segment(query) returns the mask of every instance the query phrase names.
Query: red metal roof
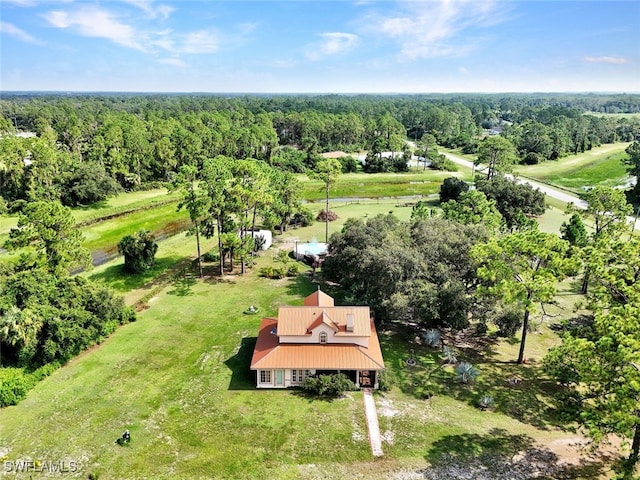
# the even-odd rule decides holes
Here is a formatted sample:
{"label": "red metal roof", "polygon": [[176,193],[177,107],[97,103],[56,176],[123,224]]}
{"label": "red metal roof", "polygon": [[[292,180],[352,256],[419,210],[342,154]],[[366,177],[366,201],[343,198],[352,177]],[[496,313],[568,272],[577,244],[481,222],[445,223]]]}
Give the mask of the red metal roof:
{"label": "red metal roof", "polygon": [[271,318],[263,318],[251,364],[251,369],[293,368],[302,369],[329,370],[381,370],[385,368],[374,323],[371,319],[369,325],[370,331],[369,346],[365,347],[354,344],[299,344],[291,343],[279,344],[276,332],[280,322]]}

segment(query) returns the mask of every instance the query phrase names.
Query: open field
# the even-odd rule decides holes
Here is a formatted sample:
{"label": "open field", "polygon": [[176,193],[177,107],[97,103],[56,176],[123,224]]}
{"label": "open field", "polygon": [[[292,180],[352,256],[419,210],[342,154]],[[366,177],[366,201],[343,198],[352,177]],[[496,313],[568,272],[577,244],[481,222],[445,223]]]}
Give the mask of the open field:
{"label": "open field", "polygon": [[[490,458],[488,468],[504,468],[531,473],[533,455],[561,478],[595,478],[607,476],[606,457],[591,457],[577,450],[584,438],[557,426],[550,396],[555,389],[539,372],[540,358],[559,338],[549,328],[550,320],[536,321],[527,348],[528,365],[519,367],[512,363],[517,353],[517,343],[490,336],[480,342],[466,335],[447,338],[462,360],[471,361],[482,373],[475,385],[464,386],[455,381],[452,367],[442,366],[436,349],[425,347],[413,331],[393,324],[380,326],[380,335],[385,361],[397,383],[392,391],[376,396],[385,457],[373,460],[370,454],[361,393],[355,392],[331,402],[312,399],[293,391],[256,391],[248,366],[261,316],[248,316],[241,313],[249,304],[258,306],[262,315],[274,315],[279,305],[297,304],[316,287],[305,273],[296,279],[268,280],[257,276],[257,269],[272,262],[272,251],[263,253],[254,269],[244,276],[207,277],[203,282],[188,274],[173,277],[151,297],[135,323],[124,326],[103,343],[75,359],[36,386],[19,405],[0,410],[0,449],[8,460],[75,461],[79,470],[66,476],[85,479],[92,472],[103,478],[358,478],[423,478],[422,471],[430,465],[436,474],[455,467],[466,468]],[[410,207],[378,202],[343,204],[331,205],[341,218],[330,226],[336,231],[348,217],[391,212],[408,219]],[[129,304],[149,293],[146,276],[128,284],[117,276],[117,262],[109,262],[88,275],[126,292]],[[160,244],[159,263],[195,256],[195,240],[179,235]],[[293,230],[276,239],[276,247],[290,248],[296,239],[307,240],[324,235],[324,224],[317,222],[314,226]],[[491,394],[496,400],[495,410],[481,411],[476,406],[480,395]],[[114,441],[128,428],[133,438],[131,445],[120,448]],[[566,305],[572,304],[571,283],[565,283]],[[418,365],[408,368],[405,363],[413,355]],[[516,376],[521,381],[514,387],[506,381]],[[436,394],[431,400],[422,399],[426,392]],[[561,314],[571,315],[570,307]]]}
{"label": "open field", "polygon": [[627,156],[624,150],[630,143],[619,143],[602,146],[581,154],[564,157],[556,161],[549,161],[536,165],[517,167],[517,174],[569,189],[577,193],[581,192],[585,186],[604,185],[615,186],[624,184],[627,180],[626,167],[621,161]]}
{"label": "open field", "polygon": [[[386,173],[374,174],[360,173],[342,174],[330,192],[330,196],[336,198],[344,198],[349,197],[368,198],[415,196],[420,195],[425,196],[439,192],[440,186],[444,179],[453,176],[461,176],[460,172],[441,172],[430,170],[416,170],[405,173]],[[303,198],[310,200],[320,200],[325,198],[324,184],[318,181],[310,180],[305,175],[299,175],[299,179],[303,182]]]}

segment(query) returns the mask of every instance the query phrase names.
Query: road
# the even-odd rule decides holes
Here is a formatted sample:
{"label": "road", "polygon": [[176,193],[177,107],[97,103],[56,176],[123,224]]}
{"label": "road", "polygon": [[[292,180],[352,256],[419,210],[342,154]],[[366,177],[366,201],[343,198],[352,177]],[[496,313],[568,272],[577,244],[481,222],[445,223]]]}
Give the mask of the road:
{"label": "road", "polygon": [[[567,203],[572,203],[578,208],[585,209],[589,206],[587,202],[571,194],[531,180],[523,178],[518,178],[512,175],[507,175],[507,177],[515,179],[519,183],[529,184],[529,185],[540,190],[548,196]],[[454,162],[462,166],[473,169],[473,162],[449,153],[444,153],[445,156]],[[628,223],[632,224],[635,222],[634,230],[640,230],[640,219],[638,220],[632,216],[627,217]],[[481,165],[475,167],[475,171],[482,171],[487,168]]]}

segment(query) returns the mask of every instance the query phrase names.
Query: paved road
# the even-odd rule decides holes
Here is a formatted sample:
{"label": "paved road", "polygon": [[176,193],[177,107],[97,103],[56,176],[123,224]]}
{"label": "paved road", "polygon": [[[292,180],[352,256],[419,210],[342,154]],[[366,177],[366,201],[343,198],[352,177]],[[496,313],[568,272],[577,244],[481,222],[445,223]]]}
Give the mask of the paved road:
{"label": "paved road", "polygon": [[[586,209],[589,203],[571,194],[531,180],[523,178],[518,178],[511,175],[507,177],[514,178],[520,183],[528,184],[535,188],[539,189],[547,195],[551,197],[567,203],[572,202],[577,208]],[[473,168],[473,162],[449,153],[444,153],[445,156],[458,164],[469,168]],[[640,230],[640,219],[636,220],[632,215],[626,218],[631,225],[635,222],[634,230]],[[476,166],[475,171],[482,171],[486,169],[486,167],[480,166]]]}

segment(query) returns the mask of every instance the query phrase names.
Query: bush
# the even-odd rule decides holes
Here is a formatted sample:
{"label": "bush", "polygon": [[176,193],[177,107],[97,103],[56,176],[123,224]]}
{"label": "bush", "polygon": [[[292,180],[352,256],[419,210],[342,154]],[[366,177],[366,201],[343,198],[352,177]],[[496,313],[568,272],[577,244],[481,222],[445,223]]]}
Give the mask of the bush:
{"label": "bush", "polygon": [[338,159],[341,165],[342,173],[353,173],[357,171],[360,165],[356,158],[352,156],[345,156]]}
{"label": "bush", "polygon": [[316,217],[316,220],[324,222],[328,219],[328,221],[333,221],[339,219],[338,215],[334,212],[329,210],[328,212],[325,210],[321,210]]}
{"label": "bush", "polygon": [[294,225],[299,225],[304,227],[309,226],[313,224],[314,220],[313,212],[310,209],[302,207],[297,213],[295,213],[290,223]]}
{"label": "bush", "polygon": [[158,245],[153,234],[145,230],[139,230],[136,234],[123,237],[118,244],[118,252],[124,256],[124,267],[126,272],[137,274],[145,271],[152,267],[155,263],[155,255],[158,249]]}
{"label": "bush", "polygon": [[321,375],[317,377],[307,377],[302,384],[302,388],[306,391],[319,396],[326,397],[338,397],[347,391],[354,390],[355,386],[351,380],[344,374],[331,374],[329,375]]}
{"label": "bush", "polygon": [[219,261],[219,255],[217,252],[213,251],[208,251],[210,252],[205,252],[202,256],[202,260],[206,262],[215,262]]}
{"label": "bush", "polygon": [[272,279],[280,279],[284,278],[289,270],[288,266],[282,266],[278,267],[270,266],[269,265],[264,267],[260,271],[260,276]]}
{"label": "bush", "polygon": [[21,213],[23,209],[27,206],[28,202],[27,201],[22,199],[17,199],[19,200],[15,200],[8,204],[8,213],[11,214],[17,214]]}
{"label": "bush", "polygon": [[493,408],[495,404],[493,397],[489,395],[483,395],[480,399],[478,403],[479,408],[484,409],[482,410]]}
{"label": "bush", "polygon": [[431,169],[454,172],[458,171],[458,167],[454,162],[443,155],[439,155],[439,156],[432,160],[430,167]]}
{"label": "bush", "polygon": [[33,379],[37,382],[47,377],[60,367],[60,363],[54,362],[52,363],[46,364],[42,366],[37,369],[32,373]]}
{"label": "bush", "polygon": [[498,336],[508,338],[514,337],[522,322],[522,316],[518,313],[514,311],[508,311],[510,312],[505,312],[498,316],[494,321],[495,324],[498,328]]}
{"label": "bush", "polygon": [[390,391],[392,387],[395,383],[395,380],[392,375],[390,371],[384,371],[378,372],[378,386],[379,390],[385,392]]}
{"label": "bush", "polygon": [[6,202],[2,196],[0,196],[0,215],[6,214],[8,211],[8,207]]}
{"label": "bush", "polygon": [[468,362],[462,362],[456,366],[456,375],[458,379],[463,383],[471,383],[479,376],[479,371]]}
{"label": "bush", "polygon": [[443,362],[449,364],[453,364],[457,363],[457,356],[455,351],[453,347],[448,346],[444,346],[442,350],[442,358]]}
{"label": "bush", "polygon": [[289,265],[288,265],[286,269],[286,276],[289,277],[294,277],[298,276],[300,272],[298,263],[293,263]]}
{"label": "bush", "polygon": [[430,347],[436,347],[440,346],[441,341],[441,337],[440,332],[436,329],[428,329],[423,336],[426,345]]}
{"label": "bush", "polygon": [[0,407],[15,405],[26,396],[27,392],[34,386],[36,382],[33,375],[26,373],[22,368],[2,368],[0,371]]}

